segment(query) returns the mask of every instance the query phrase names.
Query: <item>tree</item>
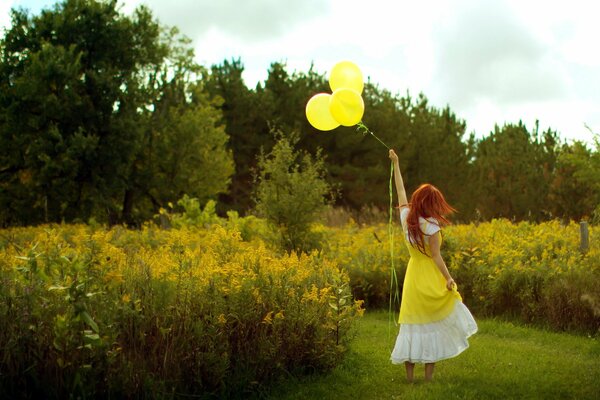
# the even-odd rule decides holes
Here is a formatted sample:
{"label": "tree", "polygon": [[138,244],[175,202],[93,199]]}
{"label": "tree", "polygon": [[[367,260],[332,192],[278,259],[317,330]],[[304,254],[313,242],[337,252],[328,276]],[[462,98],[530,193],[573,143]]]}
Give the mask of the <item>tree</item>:
{"label": "tree", "polygon": [[[178,86],[183,97],[192,97],[189,80],[198,67],[190,62],[193,55],[187,43],[179,38],[176,31],[167,30],[154,20],[149,10],[140,6],[131,17],[119,13],[116,1],[66,0],[34,17],[23,10],[12,10],[12,24],[0,43],[0,206],[4,211],[1,223],[8,224],[95,219],[112,222],[133,222],[137,220],[133,214],[148,216],[160,204],[144,205],[149,193],[162,191],[161,185],[173,185],[171,195],[157,195],[158,203],[188,188],[197,193],[206,167],[215,170],[210,163],[203,166],[198,156],[184,156],[163,147],[169,143],[179,149],[186,146],[190,153],[201,151],[203,145],[224,148],[226,136],[217,125],[219,117],[207,101],[192,102],[188,98],[176,105],[168,104],[166,91]],[[138,171],[164,167],[156,158],[147,159],[150,138],[155,107],[161,100],[167,110],[160,138],[165,163],[171,162],[171,170],[177,173],[169,179],[147,179],[141,188]],[[209,197],[221,192],[228,179],[226,172],[212,178],[220,180],[220,186],[208,188],[205,195]]]}
{"label": "tree", "polygon": [[[326,164],[331,180],[340,183],[340,195],[337,204],[356,210],[371,205],[387,208],[387,190],[389,175],[389,162],[386,148],[371,136],[359,133],[355,127],[341,127],[329,132],[321,132],[309,125],[304,113],[305,104],[313,94],[330,91],[326,78],[311,67],[308,72],[288,72],[284,63],[272,63],[264,86],[260,84],[253,90],[247,88],[242,80],[243,66],[238,59],[212,68],[207,85],[212,96],[223,98],[222,108],[236,163],[232,194],[223,199],[238,209],[244,207],[244,201],[250,188],[248,176],[255,165],[255,155],[262,146],[268,151],[273,145],[268,126],[285,131],[300,131],[297,148],[313,154],[319,149],[327,155]],[[408,181],[414,190],[419,183],[426,181],[438,184],[460,208],[473,209],[472,194],[461,190],[470,173],[469,149],[472,144],[463,142],[465,126],[448,108],[440,111],[430,106],[423,94],[415,100],[408,95],[401,98],[367,81],[363,94],[365,108],[364,123],[385,143],[398,151],[402,165],[410,170]]]}
{"label": "tree", "polygon": [[216,199],[218,195],[228,191],[234,168],[232,153],[226,148],[229,138],[222,123],[222,114],[211,101],[200,77],[205,71],[193,61],[194,53],[187,47],[189,40],[177,37],[177,30],[172,30],[169,39],[171,52],[166,61],[167,65],[155,73],[153,78],[155,94],[152,106],[144,113],[145,120],[140,149],[131,170],[123,211],[125,221],[139,222],[147,219],[170,202],[174,203],[186,194],[203,203]]}
{"label": "tree", "polygon": [[2,42],[1,92],[0,109],[2,124],[0,128],[2,179],[2,206],[23,223],[69,220],[89,217],[99,212],[115,218],[126,184],[127,172],[136,152],[140,135],[138,112],[142,89],[138,74],[142,68],[158,64],[168,50],[159,40],[160,29],[147,10],[141,7],[131,19],[118,14],[116,2],[66,1],[31,18],[24,10],[12,10],[12,24]]}
{"label": "tree", "polygon": [[472,174],[469,156],[469,143],[462,142],[465,134],[465,122],[458,119],[449,107],[440,110],[430,106],[426,97],[421,94],[410,106],[407,111],[410,117],[410,121],[403,150],[403,156],[407,158],[408,164],[405,172],[408,189],[410,193],[423,183],[428,182],[439,188],[451,204],[459,210],[458,218],[469,219],[474,213],[473,194],[473,187],[467,184]]}
{"label": "tree", "polygon": [[331,202],[333,197],[332,187],[325,179],[326,170],[323,158],[319,152],[313,157],[309,153],[295,150],[295,146],[298,140],[296,134],[286,137],[280,132],[276,132],[276,142],[272,150],[267,154],[261,154],[258,161],[258,171],[256,176],[255,199],[256,204],[255,209],[258,215],[264,217],[279,234],[282,247],[289,251],[296,250],[300,251],[307,250],[315,246],[314,239],[311,233],[311,226]]}
{"label": "tree", "polygon": [[532,136],[523,123],[507,124],[501,128],[497,126],[491,134],[477,143],[474,165],[477,176],[475,184],[479,191],[477,195],[478,203],[477,207],[485,219],[500,217],[519,220],[538,220],[548,218],[549,214],[548,195],[550,187],[550,177],[554,171],[556,135],[554,131],[547,131],[540,140],[538,133],[537,126]]}
{"label": "tree", "polygon": [[232,177],[231,190],[221,196],[220,200],[233,210],[244,212],[252,208],[252,169],[256,167],[256,156],[261,146],[269,149],[273,146],[273,141],[269,126],[269,122],[271,118],[271,106],[261,94],[261,88],[252,91],[245,85],[242,75],[244,67],[240,60],[225,61],[220,65],[213,65],[210,72],[205,78],[205,85],[207,93],[218,103],[224,119],[226,132],[230,138],[229,147],[233,154],[235,166],[235,172]]}
{"label": "tree", "polygon": [[600,203],[600,166],[598,152],[593,152],[583,143],[578,140],[569,145],[564,144],[559,153],[556,164],[556,172],[552,180],[549,198],[552,209],[554,215],[567,220],[571,219],[578,220],[591,216]]}

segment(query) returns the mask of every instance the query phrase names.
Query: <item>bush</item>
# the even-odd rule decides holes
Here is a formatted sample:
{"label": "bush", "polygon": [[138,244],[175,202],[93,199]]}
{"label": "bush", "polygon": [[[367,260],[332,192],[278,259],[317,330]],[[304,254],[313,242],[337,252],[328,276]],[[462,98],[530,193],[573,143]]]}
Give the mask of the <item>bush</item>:
{"label": "bush", "polygon": [[[450,267],[465,296],[476,311],[485,315],[505,315],[518,317],[524,321],[552,326],[557,329],[580,330],[595,333],[600,331],[600,313],[595,314],[593,304],[600,299],[600,248],[593,244],[587,254],[579,252],[579,225],[573,222],[565,226],[558,221],[535,224],[524,222],[514,224],[504,220],[494,220],[486,224],[453,226],[448,228],[448,234],[456,246],[446,252],[450,261]],[[592,226],[590,230],[590,243],[598,243],[599,238]]]}
{"label": "bush", "polygon": [[[488,223],[450,226],[443,230],[442,254],[465,302],[476,316],[503,316],[562,330],[566,329],[600,334],[600,252],[598,230],[590,226],[590,251],[583,255],[579,250],[579,226],[575,222],[563,227],[558,221],[535,224],[525,222],[514,224],[506,220],[494,220]],[[390,272],[391,264],[387,226],[382,225],[359,227],[351,223],[343,228],[327,228],[328,240],[324,247],[328,256],[336,260],[348,273],[355,298],[364,300],[368,307],[380,307],[389,305]],[[401,288],[408,259],[407,251],[398,226],[395,230],[394,264]]]}
{"label": "bush", "polygon": [[312,226],[332,201],[333,197],[332,188],[325,179],[326,170],[323,158],[319,152],[313,157],[308,153],[297,152],[294,147],[298,140],[296,136],[285,137],[282,133],[276,133],[277,142],[270,153],[266,155],[261,154],[258,161],[258,173],[256,177],[255,197],[257,214],[267,220],[276,236],[272,240],[279,243],[280,247],[288,251],[309,251],[318,247],[321,239],[319,235],[312,230]]}
{"label": "bush", "polygon": [[[202,209],[200,202],[197,198],[191,198],[187,195],[185,195],[176,203],[184,210],[180,213],[173,213],[169,215],[171,225],[176,228],[188,227],[207,228],[215,224],[220,224],[221,220],[216,213],[216,202],[213,200],[208,200]],[[161,215],[168,215],[165,211],[161,210]]]}
{"label": "bush", "polygon": [[156,222],[164,228],[172,227],[177,229],[202,230],[218,225],[231,231],[238,232],[243,240],[248,242],[253,240],[264,241],[271,236],[266,221],[251,215],[240,217],[236,211],[226,211],[227,218],[222,218],[217,215],[216,210],[216,202],[212,200],[207,201],[203,208],[198,199],[185,195],[176,203],[181,208],[181,212],[176,212],[171,206],[170,210],[161,209],[159,215],[155,217]]}
{"label": "bush", "polygon": [[333,263],[316,254],[274,256],[261,242],[246,243],[238,232],[215,225],[209,229],[183,229],[160,230],[149,226],[138,232],[124,229],[94,230],[84,226],[50,226],[0,231],[0,357],[0,397],[40,397],[49,398],[86,397],[168,397],[180,393],[191,395],[230,397],[264,389],[263,385],[279,376],[328,369],[337,364],[344,352],[352,322],[362,311],[360,303],[352,301],[347,276]]}
{"label": "bush", "polygon": [[[354,298],[364,300],[366,308],[374,308],[387,307],[390,299],[391,257],[388,226],[382,224],[371,226],[359,226],[352,221],[347,226],[341,229],[329,229],[329,235],[323,250],[327,256],[337,261],[348,273]],[[401,236],[401,231],[394,229],[394,267],[400,289],[401,290],[408,259],[408,252]]]}

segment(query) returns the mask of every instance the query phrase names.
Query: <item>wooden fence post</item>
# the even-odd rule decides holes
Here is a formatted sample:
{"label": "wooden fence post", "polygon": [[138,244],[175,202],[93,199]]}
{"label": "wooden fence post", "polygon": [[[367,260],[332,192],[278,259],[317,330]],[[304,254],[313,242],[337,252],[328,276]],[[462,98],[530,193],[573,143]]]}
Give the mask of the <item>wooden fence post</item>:
{"label": "wooden fence post", "polygon": [[586,253],[589,249],[589,235],[588,222],[586,221],[581,221],[580,224],[580,250],[582,253]]}

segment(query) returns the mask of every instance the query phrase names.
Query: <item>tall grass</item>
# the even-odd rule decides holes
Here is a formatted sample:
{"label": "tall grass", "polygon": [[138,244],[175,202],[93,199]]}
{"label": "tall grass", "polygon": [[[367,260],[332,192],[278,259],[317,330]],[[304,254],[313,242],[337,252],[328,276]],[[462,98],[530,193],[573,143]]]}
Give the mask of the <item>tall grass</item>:
{"label": "tall grass", "polygon": [[[579,225],[574,223],[563,225],[557,221],[535,224],[524,222],[516,224],[505,220],[494,220],[487,223],[451,226],[444,229],[442,253],[467,305],[478,314],[488,316],[504,316],[560,330],[583,331],[594,334],[600,333],[600,231],[595,227],[590,228],[590,250],[584,254],[579,251]],[[364,300],[367,308],[387,307],[389,300],[391,257],[387,224],[360,226],[352,222],[341,228],[323,228],[328,238],[325,244],[324,253],[348,271],[353,292],[356,297]],[[401,230],[396,226],[394,230],[394,263],[401,285],[408,259],[408,253],[401,235]]]}
{"label": "tall grass", "polygon": [[353,319],[362,312],[360,303],[352,300],[346,274],[333,263],[316,254],[275,255],[260,242],[250,243],[242,241],[239,233],[216,226],[205,230],[161,230],[149,227],[140,231],[92,229],[84,226],[44,226],[46,227],[2,230],[0,244],[0,397],[12,398],[123,397],[175,397],[182,393],[204,396],[230,397],[255,392],[277,376],[324,370],[337,364],[343,354]]}
{"label": "tall grass", "polygon": [[[351,221],[342,227],[313,226],[314,237],[321,237],[320,250],[307,254],[289,254],[267,246],[269,233],[264,221],[253,217],[241,218],[232,212],[225,221],[206,209],[191,222],[172,217],[174,229],[163,230],[149,225],[138,231],[76,225],[5,229],[0,234],[0,397],[48,398],[83,397],[176,397],[186,395],[205,397],[233,397],[268,392],[269,383],[278,378],[328,370],[341,363],[356,319],[362,313],[362,299],[369,309],[388,308],[391,258],[387,224],[360,226]],[[589,252],[582,254],[578,249],[578,226],[550,222],[536,225],[499,220],[477,225],[461,225],[445,228],[442,251],[466,303],[476,316],[504,316],[553,329],[576,331],[598,336],[600,325],[600,232],[592,226]],[[394,264],[401,282],[409,256],[396,226],[394,234]],[[358,340],[382,341],[379,337],[363,329]]]}

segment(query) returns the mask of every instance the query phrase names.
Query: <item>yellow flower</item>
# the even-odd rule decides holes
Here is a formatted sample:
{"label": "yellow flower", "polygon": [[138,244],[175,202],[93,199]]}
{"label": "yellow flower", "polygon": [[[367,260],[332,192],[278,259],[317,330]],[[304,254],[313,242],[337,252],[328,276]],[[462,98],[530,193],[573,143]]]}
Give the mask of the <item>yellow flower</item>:
{"label": "yellow flower", "polygon": [[263,319],[262,323],[265,324],[271,325],[272,323],[273,315],[273,311],[269,311],[265,316]]}
{"label": "yellow flower", "polygon": [[104,277],[105,282],[108,283],[116,284],[120,284],[124,282],[123,275],[123,274],[118,271],[114,270],[113,271],[109,271]]}

